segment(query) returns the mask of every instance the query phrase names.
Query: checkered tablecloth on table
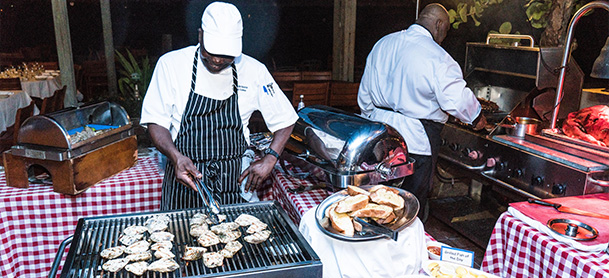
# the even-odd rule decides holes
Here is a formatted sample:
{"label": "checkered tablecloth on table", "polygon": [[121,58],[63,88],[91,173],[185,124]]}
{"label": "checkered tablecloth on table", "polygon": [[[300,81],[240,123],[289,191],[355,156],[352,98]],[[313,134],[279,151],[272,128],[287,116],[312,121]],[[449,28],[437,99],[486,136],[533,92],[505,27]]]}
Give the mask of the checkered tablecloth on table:
{"label": "checkered tablecloth on table", "polygon": [[482,270],[504,278],[511,277],[525,277],[529,278],[538,277],[542,278],[549,277],[609,277],[609,255],[604,252],[581,252],[542,233],[516,218],[505,211],[498,220],[491,235],[482,264]]}
{"label": "checkered tablecloth on table", "polygon": [[[160,207],[162,177],[159,173],[156,159],[151,157],[140,157],[136,165],[104,180],[76,196],[65,195],[53,192],[51,185],[32,185],[27,189],[7,187],[4,173],[0,173],[0,277],[47,277],[59,247],[63,240],[74,234],[79,218],[107,215],[158,211]],[[65,261],[67,248],[61,263]]]}

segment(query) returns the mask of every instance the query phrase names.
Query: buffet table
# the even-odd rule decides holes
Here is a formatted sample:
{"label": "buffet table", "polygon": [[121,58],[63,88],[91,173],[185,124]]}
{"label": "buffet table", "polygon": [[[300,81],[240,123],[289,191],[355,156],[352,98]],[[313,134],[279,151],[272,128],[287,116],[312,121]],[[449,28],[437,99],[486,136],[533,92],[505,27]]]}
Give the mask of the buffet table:
{"label": "buffet table", "polygon": [[[0,277],[47,277],[61,242],[74,233],[79,218],[107,215],[156,211],[160,208],[162,176],[159,174],[156,159],[151,157],[140,157],[135,166],[102,181],[81,194],[76,196],[64,195],[53,192],[52,186],[31,184],[29,189],[7,187],[4,172],[0,173]],[[68,252],[64,252],[63,262]]]}
{"label": "buffet table", "polygon": [[505,212],[499,218],[491,235],[482,264],[481,270],[504,278],[513,277],[609,277],[609,255],[604,252],[582,252],[562,243],[530,226],[513,216],[509,212]]}
{"label": "buffet table", "polygon": [[[6,98],[0,98],[0,133],[4,132],[10,126],[14,125],[17,112],[18,109],[28,106],[32,101],[31,97],[27,93],[23,92],[19,92],[12,94]],[[35,108],[34,114],[37,115],[39,112],[38,108]]]}

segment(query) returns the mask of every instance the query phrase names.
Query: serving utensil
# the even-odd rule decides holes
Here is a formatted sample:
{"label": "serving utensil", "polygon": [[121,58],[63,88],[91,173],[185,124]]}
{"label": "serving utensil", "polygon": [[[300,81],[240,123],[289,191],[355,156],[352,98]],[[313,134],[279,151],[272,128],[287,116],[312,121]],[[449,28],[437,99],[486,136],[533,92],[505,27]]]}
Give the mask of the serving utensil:
{"label": "serving utensil", "polygon": [[529,198],[527,202],[546,206],[554,207],[557,211],[567,213],[592,217],[605,219],[609,219],[609,215],[606,215],[594,212],[585,211],[580,209],[568,207],[566,207],[560,204]]}
{"label": "serving utensil", "polygon": [[214,225],[219,224],[219,219],[217,214],[219,214],[219,204],[214,200],[213,196],[202,181],[203,180],[193,177],[199,195],[204,202],[208,216]]}
{"label": "serving utensil", "polygon": [[398,236],[398,232],[395,231],[391,229],[385,227],[375,222],[374,220],[370,219],[369,222],[366,221],[357,216],[353,218],[357,222],[362,225],[362,230],[358,233],[368,234],[370,233],[376,235],[380,235],[384,237],[386,237],[395,241],[397,241]]}

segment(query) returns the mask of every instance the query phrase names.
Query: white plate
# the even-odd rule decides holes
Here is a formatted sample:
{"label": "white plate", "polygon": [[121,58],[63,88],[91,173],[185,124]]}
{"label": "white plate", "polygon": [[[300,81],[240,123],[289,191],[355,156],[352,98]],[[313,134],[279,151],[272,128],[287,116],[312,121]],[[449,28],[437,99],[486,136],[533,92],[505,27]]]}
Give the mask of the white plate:
{"label": "white plate", "polygon": [[430,260],[423,263],[423,269],[429,276],[434,277],[432,274],[430,266],[432,266],[436,264],[440,266],[440,272],[449,276],[437,276],[440,277],[452,277],[457,278],[457,269],[462,268],[471,274],[477,275],[478,278],[479,278],[483,275],[482,277],[493,278],[499,278],[499,277],[482,271],[454,263],[436,260]]}

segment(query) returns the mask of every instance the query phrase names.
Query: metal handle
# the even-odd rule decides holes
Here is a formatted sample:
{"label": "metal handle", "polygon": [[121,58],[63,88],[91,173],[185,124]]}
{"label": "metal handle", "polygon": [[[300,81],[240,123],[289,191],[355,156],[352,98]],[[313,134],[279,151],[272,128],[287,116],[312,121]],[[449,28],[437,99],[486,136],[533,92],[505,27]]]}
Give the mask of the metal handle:
{"label": "metal handle", "polygon": [[609,187],[609,181],[605,180],[594,179],[596,178],[592,177],[592,174],[591,174],[587,176],[587,181],[594,184],[605,187]]}
{"label": "metal handle", "polygon": [[60,244],[59,249],[56,256],[54,260],[48,277],[51,278],[56,278],[56,274],[60,263],[63,256],[64,251],[67,245],[71,243],[73,239],[73,235],[67,238]]}
{"label": "metal handle", "polygon": [[559,204],[557,204],[544,201],[537,199],[530,198],[527,200],[529,203],[533,203],[535,204],[547,206],[554,207],[556,209],[560,208],[562,206]]}
{"label": "metal handle", "polygon": [[516,39],[526,39],[530,41],[530,43],[529,47],[534,47],[534,39],[532,36],[528,35],[508,34],[488,34],[487,38],[486,39],[486,44],[489,44],[490,39],[493,38],[497,38]]}

